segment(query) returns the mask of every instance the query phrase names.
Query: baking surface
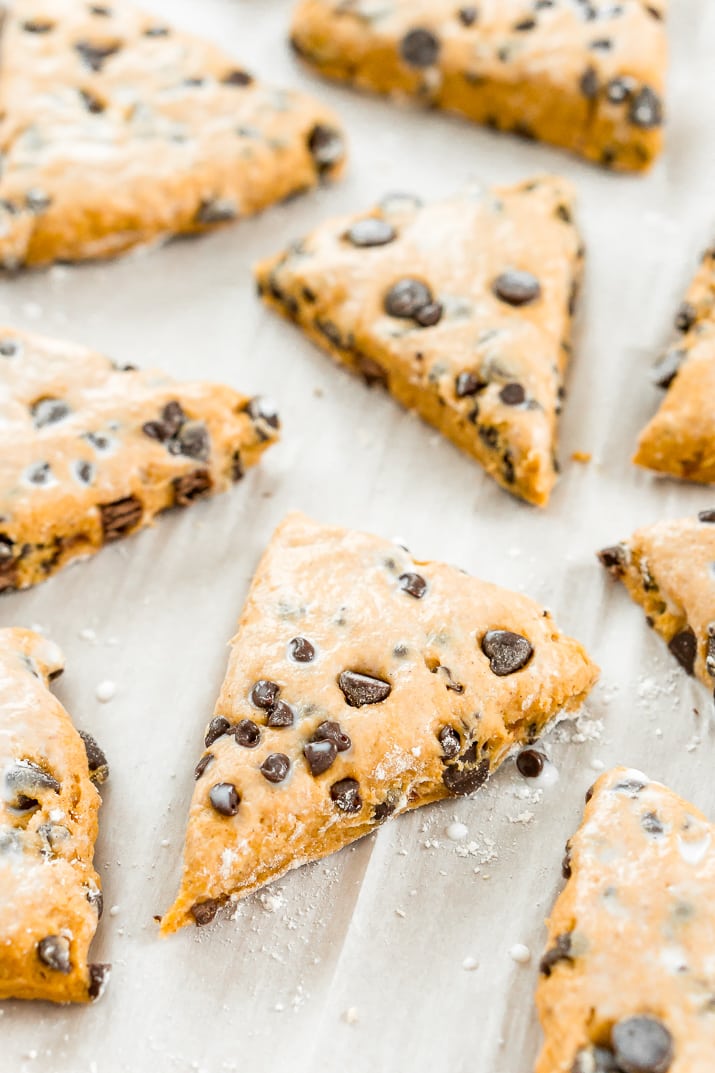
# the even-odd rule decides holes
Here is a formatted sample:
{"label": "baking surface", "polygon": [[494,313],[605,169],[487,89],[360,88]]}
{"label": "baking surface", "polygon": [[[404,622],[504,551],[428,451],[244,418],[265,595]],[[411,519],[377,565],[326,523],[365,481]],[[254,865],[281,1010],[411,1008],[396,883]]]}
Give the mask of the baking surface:
{"label": "baking surface", "polygon": [[[668,339],[673,314],[703,248],[713,242],[715,167],[715,8],[705,0],[673,3],[669,138],[665,156],[647,178],[616,177],[547,148],[499,136],[444,115],[399,109],[322,82],[299,69],[285,45],[288,0],[156,0],[147,6],[220,42],[258,74],[317,92],[340,112],[350,134],[352,158],[346,182],[205,238],[175,243],[110,264],[49,271],[0,283],[0,319],[94,346],[121,360],[162,365],[177,377],[205,377],[276,397],[284,420],[284,438],[233,492],[177,514],[35,589],[0,600],[0,625],[39,625],[64,649],[68,666],[56,690],[78,724],[95,735],[111,761],[95,862],[104,882],[106,908],[92,957],[115,965],[107,994],[94,1008],[63,1008],[7,1002],[0,1005],[0,1073],[111,1073],[161,1071],[340,1073],[526,1073],[540,1043],[532,999],[547,914],[559,885],[563,844],[580,819],[583,794],[603,764],[625,763],[667,783],[715,819],[712,704],[704,687],[685,677],[624,592],[605,577],[592,552],[657,518],[687,514],[715,504],[715,491],[656,480],[628,463],[637,435],[660,398],[648,382],[648,366]],[[396,820],[344,853],[293,874],[241,904],[233,919],[159,942],[154,919],[174,898],[194,764],[224,671],[229,640],[261,550],[278,521],[293,507],[324,520],[398,537],[418,556],[443,559],[542,601],[604,668],[582,722],[565,724],[547,739],[560,779],[538,795],[509,762],[475,798],[439,804]],[[575,180],[588,252],[586,284],[561,430],[563,476],[545,513],[509,498],[471,461],[380,393],[352,380],[256,299],[249,267],[329,214],[365,208],[388,190],[412,190],[427,198],[450,193],[472,178],[501,184],[549,169]],[[114,699],[100,704],[95,689],[107,679],[117,684]],[[516,942],[531,948],[531,962],[519,964],[509,954]],[[456,819],[468,828],[465,840],[452,841],[445,830]],[[573,451],[592,452],[590,465],[569,461]]]}

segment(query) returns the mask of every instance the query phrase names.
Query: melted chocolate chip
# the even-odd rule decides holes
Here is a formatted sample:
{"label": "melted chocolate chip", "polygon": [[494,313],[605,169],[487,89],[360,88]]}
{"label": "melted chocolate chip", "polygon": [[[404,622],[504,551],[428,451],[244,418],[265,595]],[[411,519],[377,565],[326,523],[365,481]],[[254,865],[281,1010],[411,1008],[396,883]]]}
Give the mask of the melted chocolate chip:
{"label": "melted chocolate chip", "polygon": [[554,967],[561,962],[565,961],[573,964],[573,959],[571,956],[571,933],[565,933],[560,935],[556,938],[555,945],[545,953],[540,962],[540,971],[542,975],[549,977]]}
{"label": "melted chocolate chip", "polygon": [[491,671],[498,676],[508,676],[524,668],[533,655],[533,649],[528,639],[509,630],[489,630],[482,639],[481,647],[484,654],[489,658]]}
{"label": "melted chocolate chip", "polygon": [[405,573],[400,576],[398,580],[402,590],[417,599],[423,598],[427,590],[427,582],[420,574],[414,573]]}
{"label": "melted chocolate chip", "polygon": [[628,562],[628,555],[627,548],[621,544],[605,547],[596,554],[602,565],[615,575],[618,576],[622,573]]}
{"label": "melted chocolate chip", "polygon": [[489,776],[490,766],[488,758],[476,763],[475,751],[476,743],[473,743],[460,760],[454,763],[446,765],[442,777],[444,785],[450,794],[461,796],[468,795],[474,792],[484,784]]}
{"label": "melted chocolate chip", "polygon": [[80,729],[79,734],[84,744],[91,780],[96,785],[104,783],[109,775],[109,768],[106,756],[104,752],[98,744],[92,735]]}
{"label": "melted chocolate chip", "polygon": [[283,782],[290,770],[290,760],[284,753],[271,753],[264,760],[260,768],[261,773],[267,781],[276,784]]}
{"label": "melted chocolate chip", "polygon": [[276,701],[280,692],[280,686],[276,683],[269,680],[258,680],[253,687],[250,696],[252,702],[256,707],[267,710],[271,708]]}
{"label": "melted chocolate chip", "polygon": [[211,789],[209,795],[210,802],[213,808],[220,814],[227,817],[231,817],[237,814],[240,802],[240,797],[234,785],[230,783],[217,783]]}
{"label": "melted chocolate chip", "polygon": [[353,707],[359,707],[383,702],[391,694],[392,686],[386,681],[354,671],[346,670],[339,675],[338,682],[340,688],[343,693],[348,704]]}
{"label": "melted chocolate chip", "polygon": [[516,382],[512,382],[504,385],[498,396],[505,405],[514,406],[524,403],[526,399],[526,394],[522,385]]}
{"label": "melted chocolate chip", "polygon": [[464,372],[457,375],[455,382],[455,393],[458,398],[470,397],[476,395],[488,385],[485,381],[475,374],[470,372]]}
{"label": "melted chocolate chip", "polygon": [[32,761],[22,759],[6,770],[5,781],[9,789],[21,796],[27,793],[37,793],[47,790],[59,794],[61,790],[60,782],[50,773]]}
{"label": "melted chocolate chip", "polygon": [[64,936],[51,935],[44,938],[37,943],[37,954],[40,961],[51,970],[68,975],[71,971],[70,948],[70,940]]}
{"label": "melted chocolate chip", "polygon": [[697,655],[697,640],[694,631],[689,627],[687,627],[676,634],[670,641],[668,645],[671,652],[689,675],[693,675],[694,671],[695,662]]}
{"label": "melted chocolate chip", "polygon": [[35,428],[42,428],[52,424],[55,424],[69,416],[71,410],[67,403],[62,400],[54,398],[44,398],[35,402],[30,410]]}
{"label": "melted chocolate chip", "polygon": [[312,662],[316,654],[314,645],[304,637],[295,637],[289,643],[289,657],[296,662],[303,663],[307,663]]}
{"label": "melted chocolate chip", "polygon": [[363,803],[359,790],[359,783],[353,778],[346,778],[337,782],[331,787],[330,794],[332,800],[340,811],[347,813],[358,813],[362,808]]}
{"label": "melted chocolate chip", "polygon": [[234,733],[235,739],[238,745],[247,748],[254,748],[259,744],[261,737],[261,732],[259,726],[251,720],[247,719],[243,719],[236,725]]}
{"label": "melted chocolate chip", "polygon": [[611,1042],[617,1066],[624,1073],[667,1073],[674,1057],[673,1041],[670,1033],[661,1021],[653,1017],[643,1015],[628,1018],[617,1023],[612,1029]]}
{"label": "melted chocolate chip", "polygon": [[220,899],[210,899],[200,903],[196,903],[191,907],[190,912],[194,919],[197,926],[202,927],[207,925],[212,922],[223,903]]}
{"label": "melted chocolate chip", "polygon": [[432,669],[432,673],[438,674],[444,682],[445,688],[458,694],[464,693],[464,685],[454,679],[448,666],[440,665]]}
{"label": "melted chocolate chip", "polygon": [[205,747],[208,748],[217,740],[231,731],[231,725],[229,720],[222,716],[217,716],[212,718],[208,726],[204,741],[205,741]]}
{"label": "melted chocolate chip", "polygon": [[332,127],[318,123],[311,131],[308,137],[308,147],[319,173],[323,174],[333,168],[344,157],[344,145],[341,133]]}
{"label": "melted chocolate chip", "polygon": [[649,834],[656,836],[660,835],[664,833],[664,827],[662,822],[659,818],[656,813],[651,811],[643,815],[640,822],[643,829]]}
{"label": "melted chocolate chip", "polygon": [[305,745],[303,751],[311,773],[314,776],[318,776],[328,770],[332,765],[337,757],[338,749],[334,741],[326,738],[327,739],[310,742]]}
{"label": "melted chocolate chip", "polygon": [[536,778],[541,774],[546,759],[544,754],[534,749],[524,749],[517,755],[516,764],[518,770],[524,777],[531,778]]}
{"label": "melted chocolate chip", "polygon": [[431,292],[425,284],[418,280],[410,278],[405,278],[400,280],[391,287],[385,298],[385,309],[388,314],[395,317],[406,319],[413,319],[419,310],[433,304]]}
{"label": "melted chocolate chip", "polygon": [[439,732],[437,736],[442,748],[444,758],[451,759],[459,755],[461,747],[461,738],[459,733],[453,726],[445,726]]}
{"label": "melted chocolate chip", "polygon": [[505,303],[518,307],[534,302],[541,296],[541,289],[539,281],[530,272],[514,270],[507,270],[498,276],[493,283],[493,290],[496,296]]}
{"label": "melted chocolate chip", "polygon": [[398,801],[395,798],[388,795],[385,800],[375,805],[373,812],[373,821],[377,824],[383,823],[386,820],[396,811]]}
{"label": "melted chocolate chip", "polygon": [[202,776],[213,759],[214,761],[214,754],[210,753],[206,753],[200,759],[196,765],[194,771],[194,777],[197,782]]}
{"label": "melted chocolate chip", "polygon": [[368,247],[382,246],[391,243],[396,237],[396,231],[388,222],[378,217],[367,217],[354,223],[347,232],[345,236],[354,246],[363,248]]}
{"label": "melted chocolate chip", "polygon": [[269,709],[266,720],[266,725],[273,728],[281,728],[291,726],[295,721],[295,714],[294,709],[287,703],[282,701],[278,701]]}
{"label": "melted chocolate chip", "polygon": [[343,752],[349,750],[352,744],[350,737],[343,731],[339,723],[334,721],[325,721],[316,728],[313,738],[314,742],[323,741],[332,741],[335,745],[338,752]]}

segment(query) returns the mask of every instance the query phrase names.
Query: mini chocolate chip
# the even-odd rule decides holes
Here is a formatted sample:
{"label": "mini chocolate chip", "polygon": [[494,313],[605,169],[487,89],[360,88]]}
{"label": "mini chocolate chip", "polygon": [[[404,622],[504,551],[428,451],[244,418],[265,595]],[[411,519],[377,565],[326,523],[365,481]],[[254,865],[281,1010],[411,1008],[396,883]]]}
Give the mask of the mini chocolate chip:
{"label": "mini chocolate chip", "polygon": [[514,406],[524,403],[526,398],[526,394],[522,385],[516,382],[507,383],[501,390],[498,396],[505,405]]}
{"label": "mini chocolate chip", "polygon": [[79,483],[87,485],[91,484],[93,479],[95,470],[91,463],[85,460],[80,460],[72,464],[73,471],[75,476]]}
{"label": "mini chocolate chip", "polygon": [[414,318],[418,324],[423,327],[431,327],[438,323],[441,319],[443,312],[443,306],[438,302],[431,302],[423,306],[414,314]]}
{"label": "mini chocolate chip", "polygon": [[[445,766],[442,777],[445,787],[451,794],[461,796],[472,794],[486,782],[490,772],[490,764],[487,758],[475,764],[470,758],[466,763],[459,761]],[[472,750],[471,747],[460,760],[464,761]]]}
{"label": "mini chocolate chip", "polygon": [[646,1015],[640,1015],[627,1018],[615,1024],[611,1033],[611,1042],[617,1066],[624,1073],[667,1073],[674,1057],[673,1041],[670,1032],[660,1020]]}
{"label": "mini chocolate chip", "polygon": [[439,40],[430,30],[422,28],[415,28],[407,33],[403,38],[400,44],[400,54],[407,64],[414,67],[421,68],[432,66],[438,59],[440,48]]}
{"label": "mini chocolate chip", "polygon": [[386,221],[378,217],[367,217],[354,223],[347,232],[345,237],[356,247],[369,247],[382,246],[390,243],[397,237],[395,229]]}
{"label": "mini chocolate chip", "polygon": [[202,776],[213,759],[215,759],[214,754],[210,753],[205,753],[200,759],[196,765],[194,771],[194,777],[197,782]]}
{"label": "mini chocolate chip", "polygon": [[518,770],[524,777],[531,778],[536,778],[541,774],[546,759],[544,754],[534,749],[524,749],[517,755],[516,764]]}
{"label": "mini chocolate chip", "polygon": [[171,441],[169,447],[170,452],[201,461],[208,461],[210,454],[210,442],[208,430],[203,422],[195,421],[187,421],[182,426],[177,435],[176,439]]}
{"label": "mini chocolate chip", "polygon": [[420,574],[414,573],[403,573],[398,579],[401,589],[416,599],[421,599],[425,594],[427,590],[427,582]]}
{"label": "mini chocolate chip", "polygon": [[93,71],[97,72],[101,70],[106,60],[119,51],[120,46],[116,44],[100,45],[87,42],[80,42],[75,45],[75,49],[78,53],[86,65]]}
{"label": "mini chocolate chip", "polygon": [[44,938],[37,943],[37,953],[40,961],[50,969],[68,975],[71,971],[70,950],[70,940],[64,936],[51,935]]}
{"label": "mini chocolate chip", "polygon": [[353,778],[345,778],[337,782],[331,787],[330,794],[332,800],[340,810],[346,813],[358,813],[362,808],[363,803],[359,791],[359,783]]}
{"label": "mini chocolate chip", "polygon": [[634,83],[631,78],[617,77],[609,81],[606,90],[606,95],[609,101],[614,104],[621,104],[630,96],[634,88]]}
{"label": "mini chocolate chip", "polygon": [[442,748],[444,758],[452,759],[459,754],[461,747],[461,738],[459,733],[453,726],[445,726],[439,732],[437,736]]}
{"label": "mini chocolate chip", "polygon": [[307,743],[304,747],[303,751],[311,773],[313,776],[317,776],[328,770],[332,765],[337,757],[338,749],[334,741],[326,738],[327,739]]}
{"label": "mini chocolate chip", "polygon": [[581,77],[580,84],[581,93],[588,100],[594,100],[598,97],[599,87],[598,75],[595,67],[588,67]]}
{"label": "mini chocolate chip", "polygon": [[710,509],[699,512],[698,516],[698,520],[703,523],[708,523],[710,524],[715,523],[715,509]]}
{"label": "mini chocolate chip", "polygon": [[651,372],[651,379],[655,386],[665,389],[669,387],[675,378],[687,357],[686,351],[676,347],[667,351],[653,366]]}
{"label": "mini chocolate chip", "polygon": [[529,17],[517,22],[513,27],[514,32],[526,32],[530,31],[536,27],[537,23],[535,19],[531,17]]}
{"label": "mini chocolate chip", "polygon": [[458,18],[463,25],[468,27],[473,25],[477,21],[478,13],[476,7],[472,6],[466,6],[459,9],[458,14]]}
{"label": "mini chocolate chip", "polygon": [[471,372],[463,372],[458,374],[455,380],[455,393],[458,398],[470,397],[475,395],[484,389],[488,385],[485,381],[475,374]]}
{"label": "mini chocolate chip", "polygon": [[375,805],[373,812],[373,821],[378,824],[382,823],[392,815],[393,815],[397,807],[398,802],[395,798],[388,795],[385,800]]}
{"label": "mini chocolate chip", "polygon": [[697,312],[694,306],[688,302],[682,302],[677,312],[675,319],[675,326],[678,331],[685,333],[689,331],[693,326],[697,318]]}
{"label": "mini chocolate chip", "polygon": [[210,802],[212,806],[219,814],[229,817],[234,816],[238,812],[240,801],[240,797],[234,785],[230,783],[217,783],[211,789],[209,795]]}
{"label": "mini chocolate chip", "polygon": [[31,466],[27,469],[25,474],[27,481],[38,486],[42,486],[50,484],[52,479],[52,474],[50,465],[46,462],[40,462]]}
{"label": "mini chocolate chip", "polygon": [[319,173],[327,172],[337,164],[344,156],[344,144],[342,135],[337,129],[323,124],[317,124],[312,128],[307,141],[308,147]]}
{"label": "mini chocolate chip", "polygon": [[261,773],[267,781],[276,784],[284,781],[290,770],[290,760],[284,753],[271,753],[264,760],[260,768]]}
{"label": "mini chocolate chip", "polygon": [[292,660],[301,663],[308,663],[313,661],[316,653],[314,645],[304,637],[295,637],[289,643],[289,655]]}
{"label": "mini chocolate chip", "polygon": [[223,903],[220,899],[210,899],[203,902],[196,903],[191,907],[190,912],[194,918],[196,925],[200,927],[206,926],[212,922]]}
{"label": "mini chocolate chip", "polygon": [[54,23],[44,20],[27,20],[22,23],[22,28],[25,32],[37,34],[43,34],[51,32],[54,28]]}
{"label": "mini chocolate chip", "polygon": [[[630,797],[635,798],[645,789],[646,783],[637,777],[633,776],[628,776],[616,784],[612,789],[612,791],[626,794]],[[586,797],[587,803],[593,795],[593,787],[591,787]]]}
{"label": "mini chocolate chip", "polygon": [[617,575],[621,573],[628,563],[628,554],[627,549],[623,544],[618,544],[601,549],[597,554],[599,561],[610,571]]}
{"label": "mini chocolate chip", "polygon": [[87,887],[86,894],[86,901],[96,910],[98,921],[102,918],[104,907],[104,900],[102,891],[96,886]]}
{"label": "mini chocolate chip", "polygon": [[661,100],[650,87],[644,86],[633,98],[629,112],[629,118],[632,123],[642,129],[652,129],[660,126],[663,121],[663,108]]}
{"label": "mini chocolate chip", "polygon": [[488,631],[482,640],[481,647],[484,654],[489,658],[491,671],[498,676],[507,676],[521,670],[528,663],[532,656],[533,649],[528,639],[511,631],[497,629]]}
{"label": "mini chocolate chip", "polygon": [[343,731],[338,722],[332,721],[323,721],[316,729],[313,738],[314,742],[323,741],[332,741],[335,745],[338,752],[343,752],[349,750],[352,743],[350,737]]}
{"label": "mini chocolate chip", "polygon": [[389,696],[393,687],[386,681],[354,671],[347,670],[340,673],[338,680],[338,684],[348,704],[353,707],[360,707],[382,702]]}
{"label": "mini chocolate chip", "polygon": [[261,732],[259,726],[251,720],[247,719],[243,719],[236,724],[234,734],[237,744],[246,748],[254,748],[259,744],[261,737]]}
{"label": "mini chocolate chip", "polygon": [[542,958],[539,966],[541,974],[547,977],[551,975],[553,968],[563,960],[573,964],[573,959],[571,956],[571,933],[563,933],[556,938],[555,945],[546,952]]}
{"label": "mini chocolate chip", "polygon": [[276,406],[271,399],[264,396],[256,396],[250,400],[246,407],[246,411],[257,426],[257,430],[261,435],[261,429],[264,424],[270,429],[278,429],[280,426],[280,421]]}
{"label": "mini chocolate chip", "polygon": [[103,102],[94,94],[84,89],[80,89],[79,94],[85,107],[90,114],[100,114],[104,112],[105,106]]}
{"label": "mini chocolate chip", "polygon": [[664,832],[664,828],[663,824],[655,812],[651,811],[643,815],[640,822],[643,829],[648,833],[654,835],[659,835]]}
{"label": "mini chocolate chip", "polygon": [[252,76],[242,69],[234,69],[224,75],[221,81],[223,84],[232,86],[243,87],[252,84],[254,80]]}
{"label": "mini chocolate chip", "polygon": [[111,965],[104,963],[93,963],[88,966],[89,974],[89,979],[88,992],[89,998],[93,1001],[100,999],[105,990],[111,974]]}
{"label": "mini chocolate chip", "polygon": [[14,339],[0,339],[0,356],[7,358],[15,357],[20,351],[20,344],[18,340]]}
{"label": "mini chocolate chip", "polygon": [[500,274],[495,280],[492,288],[496,296],[504,302],[517,307],[532,303],[540,297],[541,289],[539,281],[529,272],[510,269]]}
{"label": "mini chocolate chip", "polygon": [[98,744],[92,735],[80,729],[79,734],[84,744],[91,779],[93,783],[98,784],[104,783],[108,777],[109,773],[109,768],[106,756],[104,752]]}
{"label": "mini chocolate chip", "polygon": [[33,423],[36,428],[42,428],[60,421],[64,419],[70,414],[71,410],[67,403],[61,400],[53,398],[44,398],[35,402],[31,408],[31,412]]}
{"label": "mini chocolate chip", "polygon": [[404,278],[395,283],[387,293],[384,304],[386,312],[392,316],[411,320],[419,310],[432,303],[432,296],[428,287],[420,281],[412,278]]}
{"label": "mini chocolate chip", "polygon": [[235,202],[231,199],[214,197],[216,198],[206,198],[201,201],[194,218],[196,223],[204,225],[212,225],[230,222],[236,219],[238,214]]}
{"label": "mini chocolate chip", "polygon": [[256,707],[267,710],[271,708],[276,701],[280,692],[280,686],[276,683],[269,680],[258,680],[253,687],[250,696],[252,702]]}
{"label": "mini chocolate chip", "polygon": [[563,879],[569,879],[572,873],[571,866],[571,846],[569,842],[567,842],[561,868]]}
{"label": "mini chocolate chip", "polygon": [[211,720],[208,726],[204,741],[205,741],[205,747],[209,748],[216,740],[225,735],[231,730],[231,724],[228,719],[222,716],[214,716]]}
{"label": "mini chocolate chip", "polygon": [[266,725],[273,728],[281,728],[293,725],[295,721],[295,714],[294,710],[289,704],[282,701],[277,701],[268,711],[266,721]]}
{"label": "mini chocolate chip", "polygon": [[693,675],[695,662],[697,655],[697,640],[694,632],[691,627],[687,627],[676,634],[669,642],[668,646],[671,652],[689,675]]}
{"label": "mini chocolate chip", "polygon": [[462,694],[464,691],[464,685],[454,680],[450,668],[443,665],[439,665],[432,670],[432,673],[439,674],[442,678],[444,680],[445,688],[458,694]]}

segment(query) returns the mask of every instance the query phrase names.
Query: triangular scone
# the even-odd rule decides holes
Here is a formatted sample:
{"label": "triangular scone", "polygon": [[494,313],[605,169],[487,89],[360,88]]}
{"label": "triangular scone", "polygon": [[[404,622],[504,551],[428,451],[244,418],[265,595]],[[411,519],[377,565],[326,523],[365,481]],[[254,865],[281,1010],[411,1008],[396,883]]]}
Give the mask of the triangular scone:
{"label": "triangular scone", "polygon": [[545,505],[556,478],[554,455],[564,373],[569,360],[571,319],[581,272],[582,248],[572,217],[573,190],[559,178],[548,177],[486,192],[472,188],[443,202],[424,205],[410,196],[389,196],[368,214],[330,220],[281,255],[261,263],[256,270],[263,299],[299,324],[320,347],[371,383],[382,383],[401,404],[413,409],[465,451],[474,456],[503,487],[532,503]]}
{"label": "triangular scone", "polygon": [[557,901],[548,924],[548,947],[541,963],[541,978],[536,997],[546,1040],[534,1073],[711,1073],[715,1051],[715,914],[715,828],[692,806],[664,786],[647,780],[640,772],[620,767],[602,776],[590,792],[582,825],[568,844],[563,872],[569,881]]}
{"label": "triangular scone", "polygon": [[102,893],[93,862],[100,797],[94,785],[107,777],[106,759],[90,735],[77,732],[64,708],[48,689],[48,682],[62,672],[65,663],[57,646],[28,629],[1,629],[0,634],[0,984],[0,998],[43,999],[58,1002],[86,1002],[99,996],[107,979],[109,965],[87,964],[88,953],[102,909]]}
{"label": "triangular scone", "polygon": [[84,348],[0,327],[0,590],[31,587],[73,559],[87,556],[103,545],[149,524],[156,514],[173,506],[186,506],[202,496],[228,489],[278,436],[278,419],[272,404],[259,398],[251,399],[226,386],[199,382],[180,383],[161,371],[118,366],[104,356]]}
{"label": "triangular scone", "polygon": [[107,256],[162,236],[206,230],[218,224],[251,214],[340,173],[344,157],[343,138],[334,115],[311,97],[262,85],[221,50],[119,0],[104,5],[77,0],[15,0],[5,19],[0,42],[0,144],[3,165],[0,180],[0,264],[8,269]]}
{"label": "triangular scone", "polygon": [[712,690],[715,686],[715,510],[704,510],[696,517],[661,522],[636,531],[627,541],[602,550],[598,556],[612,575],[623,582],[633,599],[643,607],[649,624],[665,639],[671,652],[689,674],[695,674]]}
{"label": "triangular scone", "polygon": [[180,893],[161,925],[165,934],[191,922],[207,924],[223,901],[240,897],[297,866],[323,857],[368,833],[388,817],[444,797],[474,793],[516,744],[532,740],[563,710],[577,707],[593,685],[598,671],[580,644],[560,634],[549,614],[527,598],[470,577],[454,567],[416,560],[402,547],[375,536],[317,524],[294,513],[281,524],[258,567],[234,640],[228,670],[196,771],[196,785],[189,820]]}
{"label": "triangular scone", "polygon": [[715,483],[715,247],[705,253],[698,271],[676,315],[675,326],[679,334],[677,340],[655,367],[654,378],[658,386],[668,389],[659,409],[640,436],[634,462],[649,469],[696,482]]}
{"label": "triangular scone", "polygon": [[491,0],[462,5],[449,0],[302,0],[295,11],[291,40],[298,54],[328,77],[345,80],[362,89],[416,98],[424,105],[452,110],[491,127],[559,145],[612,168],[639,170],[648,166],[661,149],[666,58],[665,1],[613,0]]}

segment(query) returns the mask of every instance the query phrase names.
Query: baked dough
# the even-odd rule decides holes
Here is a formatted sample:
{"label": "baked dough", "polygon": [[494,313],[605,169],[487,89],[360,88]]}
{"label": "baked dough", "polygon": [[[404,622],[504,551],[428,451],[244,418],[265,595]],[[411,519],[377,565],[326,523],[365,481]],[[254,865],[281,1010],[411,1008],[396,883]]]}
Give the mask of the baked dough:
{"label": "baked dough", "polygon": [[0,591],[28,587],[42,580],[72,560],[89,555],[104,545],[150,523],[155,515],[171,506],[186,506],[202,496],[229,488],[278,436],[278,419],[273,404],[262,398],[249,399],[228,387],[203,383],[178,383],[162,371],[121,367],[99,354],[78,346],[0,327]]}
{"label": "baked dough", "polygon": [[228,669],[196,771],[197,780],[189,818],[181,889],[161,928],[166,935],[189,923],[207,924],[227,899],[235,900],[297,866],[321,858],[367,834],[389,817],[445,797],[474,793],[517,744],[534,740],[561,711],[578,706],[596,680],[597,670],[580,644],[560,634],[549,614],[527,598],[470,577],[454,567],[416,560],[402,547],[371,535],[317,524],[294,513],[280,525],[257,570],[232,646]]}
{"label": "baked dough", "polygon": [[413,97],[426,106],[452,110],[491,127],[559,145],[609,167],[626,170],[646,169],[662,148],[663,102],[666,61],[665,0],[578,0],[487,0],[461,5],[450,0],[301,0],[295,12],[291,40],[297,53],[324,75],[349,82],[359,88],[402,97]]}
{"label": "baked dough", "polygon": [[369,213],[329,220],[284,253],[256,266],[260,293],[268,304],[295,321],[312,340],[369,383],[383,384],[400,403],[416,411],[462,449],[473,455],[504,488],[534,504],[545,505],[556,479],[555,448],[564,374],[569,360],[571,320],[580,279],[583,250],[573,220],[573,190],[565,180],[541,177],[515,186],[490,190],[471,188],[448,200],[426,205],[407,195],[390,195]]}
{"label": "baked dough", "polygon": [[309,96],[267,86],[256,80],[223,51],[119,0],[104,5],[77,0],[15,0],[5,19],[0,48],[0,149],[4,160],[0,180],[0,265],[6,269],[111,256],[136,245],[178,233],[200,232],[248,215],[340,174],[345,154],[342,134],[334,114]]}
{"label": "baked dough", "polygon": [[715,898],[715,829],[694,807],[661,784],[651,782],[640,772],[620,767],[602,776],[593,788],[581,827],[569,843],[563,870],[569,881],[556,903],[548,924],[548,943],[536,999],[546,1039],[535,1073],[711,1073],[715,1048],[715,918],[711,909]]}
{"label": "baked dough", "polygon": [[696,517],[665,521],[638,530],[627,541],[602,550],[598,557],[614,577],[622,581],[633,599],[644,608],[648,623],[665,639],[671,652],[688,674],[694,674],[712,691],[715,685],[715,510],[704,510]]}
{"label": "baked dough", "polygon": [[698,271],[676,315],[675,322],[678,338],[657,364],[654,371],[655,382],[668,391],[657,412],[641,434],[634,460],[637,464],[655,471],[696,482],[715,483],[715,247],[704,254]]}
{"label": "baked dough", "polygon": [[57,646],[29,629],[0,629],[0,998],[42,999],[57,1002],[86,1002],[99,997],[108,978],[109,965],[88,964],[88,953],[102,909],[100,881],[92,865],[100,797],[93,783],[103,781],[107,773],[106,759],[90,734],[79,735],[65,710],[48,689],[48,682],[62,672],[65,663]]}

